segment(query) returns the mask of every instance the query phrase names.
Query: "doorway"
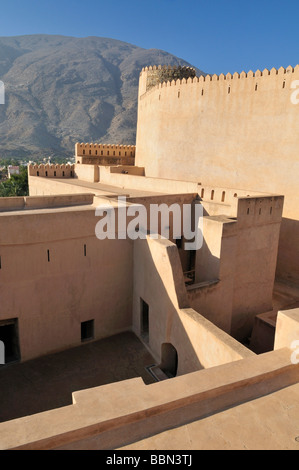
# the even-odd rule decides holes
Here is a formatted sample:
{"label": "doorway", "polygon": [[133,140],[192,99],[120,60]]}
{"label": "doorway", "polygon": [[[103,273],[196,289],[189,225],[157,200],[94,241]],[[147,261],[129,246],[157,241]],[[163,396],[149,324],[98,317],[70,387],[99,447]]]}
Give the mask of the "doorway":
{"label": "doorway", "polygon": [[177,373],[178,363],[178,356],[176,348],[170,343],[163,343],[161,347],[161,362],[160,369],[170,378],[175,377]]}
{"label": "doorway", "polygon": [[18,319],[10,319],[1,321],[0,322],[0,339],[4,346],[4,352],[5,364],[15,362],[20,360],[19,340],[18,325]]}

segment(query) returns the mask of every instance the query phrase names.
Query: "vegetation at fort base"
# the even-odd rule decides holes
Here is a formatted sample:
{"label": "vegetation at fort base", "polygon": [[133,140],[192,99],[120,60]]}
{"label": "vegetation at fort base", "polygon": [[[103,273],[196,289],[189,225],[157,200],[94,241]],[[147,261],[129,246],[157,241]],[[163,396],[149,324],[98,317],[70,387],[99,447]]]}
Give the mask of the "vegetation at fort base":
{"label": "vegetation at fort base", "polygon": [[[20,174],[11,175],[11,177],[7,179],[0,181],[0,197],[6,197],[27,196],[29,193],[28,180],[28,176],[27,167],[23,166],[20,166]],[[7,175],[7,169],[6,172]]]}

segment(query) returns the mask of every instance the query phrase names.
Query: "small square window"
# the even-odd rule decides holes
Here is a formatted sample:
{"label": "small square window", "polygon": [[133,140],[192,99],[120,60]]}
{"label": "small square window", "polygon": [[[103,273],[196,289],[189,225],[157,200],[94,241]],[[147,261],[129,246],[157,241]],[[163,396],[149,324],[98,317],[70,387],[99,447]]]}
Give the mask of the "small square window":
{"label": "small square window", "polygon": [[175,241],[176,244],[178,249],[181,249],[182,247],[182,238],[176,238]]}
{"label": "small square window", "polygon": [[90,340],[94,338],[94,320],[90,320],[81,323],[81,340],[82,342]]}

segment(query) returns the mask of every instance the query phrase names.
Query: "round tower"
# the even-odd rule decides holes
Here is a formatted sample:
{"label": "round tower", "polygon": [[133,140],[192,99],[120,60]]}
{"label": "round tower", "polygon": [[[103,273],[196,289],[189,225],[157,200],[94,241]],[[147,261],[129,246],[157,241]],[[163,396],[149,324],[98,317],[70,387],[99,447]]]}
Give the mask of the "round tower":
{"label": "round tower", "polygon": [[182,66],[160,66],[151,66],[143,68],[140,75],[139,96],[140,96],[147,91],[152,88],[161,83],[174,80],[182,80],[183,78],[188,79],[189,77],[193,78],[196,76],[196,72],[194,68],[190,67]]}

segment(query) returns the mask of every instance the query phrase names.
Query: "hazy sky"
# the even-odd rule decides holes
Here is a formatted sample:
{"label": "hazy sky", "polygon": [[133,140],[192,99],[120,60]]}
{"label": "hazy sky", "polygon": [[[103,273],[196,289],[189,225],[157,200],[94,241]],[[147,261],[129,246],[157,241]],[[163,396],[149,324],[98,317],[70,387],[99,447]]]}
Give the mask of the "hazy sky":
{"label": "hazy sky", "polygon": [[0,2],[0,36],[10,36],[41,33],[83,37],[90,36],[109,37],[131,43],[144,48],[156,48],[165,50],[187,61],[208,73],[230,73],[253,70],[299,64],[299,0],[184,0],[52,0],[47,2],[42,0],[10,0]]}

